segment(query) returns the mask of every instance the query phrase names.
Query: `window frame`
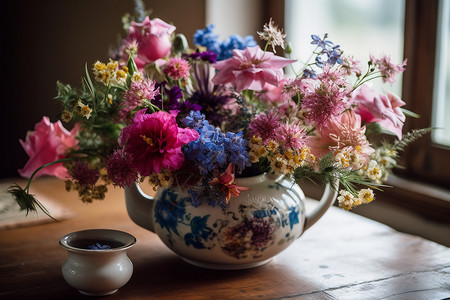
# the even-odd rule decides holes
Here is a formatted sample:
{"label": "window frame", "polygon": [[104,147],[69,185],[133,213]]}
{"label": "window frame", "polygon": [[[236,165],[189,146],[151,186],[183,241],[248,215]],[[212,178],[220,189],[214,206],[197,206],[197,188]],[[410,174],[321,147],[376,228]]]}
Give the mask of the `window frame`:
{"label": "window frame", "polygon": [[[405,43],[404,56],[408,58],[407,70],[404,74],[403,85],[403,99],[407,99],[408,108],[414,112],[419,113],[421,117],[417,119],[409,118],[404,126],[407,131],[416,128],[432,127],[432,108],[435,68],[438,14],[439,1],[411,0],[406,2],[405,21]],[[433,142],[431,135],[426,135],[405,150],[402,162],[407,168],[396,173],[402,176],[411,178],[447,188],[450,182],[450,148]]]}

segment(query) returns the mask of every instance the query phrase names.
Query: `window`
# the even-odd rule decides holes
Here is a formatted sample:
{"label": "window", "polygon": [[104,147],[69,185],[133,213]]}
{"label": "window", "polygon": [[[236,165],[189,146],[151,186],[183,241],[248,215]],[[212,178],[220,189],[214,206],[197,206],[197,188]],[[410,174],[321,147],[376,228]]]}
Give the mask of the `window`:
{"label": "window", "polygon": [[435,76],[434,85],[432,125],[438,129],[433,132],[432,137],[433,144],[434,143],[447,146],[450,146],[450,61],[450,2],[441,0],[438,9],[437,37],[435,67]]}
{"label": "window", "polygon": [[[293,49],[293,57],[300,60],[301,64],[307,61],[313,48],[310,44],[311,40],[311,34],[322,36],[327,33],[330,40],[339,45],[343,51],[355,56],[360,61],[363,71],[371,53],[378,57],[385,54],[390,55],[393,62],[399,63],[403,61],[404,0],[393,1],[389,0],[368,1],[352,0],[335,1],[331,0],[285,0],[286,11],[285,26],[288,40],[291,44]],[[388,89],[401,96],[401,77],[393,86]],[[371,82],[381,86],[381,80]]]}
{"label": "window", "polygon": [[[415,0],[406,2],[405,27],[405,57],[409,58],[408,68],[404,75],[403,86],[403,98],[407,99],[410,109],[421,114],[421,119],[410,119],[406,125],[408,129],[428,127],[436,125],[441,127],[449,126],[442,122],[449,121],[448,112],[444,113],[449,107],[449,87],[445,80],[449,81],[449,70],[443,66],[446,59],[448,63],[449,2],[444,0],[438,1]],[[436,130],[433,134],[419,140],[405,152],[403,165],[408,166],[401,174],[403,175],[447,188],[450,182],[450,148],[446,142],[449,138],[449,133],[448,129]]]}

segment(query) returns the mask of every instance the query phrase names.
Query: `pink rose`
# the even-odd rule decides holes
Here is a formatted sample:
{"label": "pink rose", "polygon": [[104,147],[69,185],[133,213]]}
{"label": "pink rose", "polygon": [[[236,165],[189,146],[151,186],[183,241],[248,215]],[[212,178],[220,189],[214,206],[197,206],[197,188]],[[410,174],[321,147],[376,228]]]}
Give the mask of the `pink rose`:
{"label": "pink rose", "polygon": [[129,30],[129,34],[124,43],[135,41],[138,43],[138,54],[135,61],[138,68],[143,68],[147,63],[153,62],[170,54],[171,46],[171,35],[175,30],[177,28],[157,18],[152,20],[151,21],[147,15],[143,22],[141,23],[132,22]]}
{"label": "pink rose", "polygon": [[376,122],[385,129],[390,131],[396,135],[400,140],[402,137],[402,129],[405,117],[400,107],[406,104],[397,96],[389,92],[385,95],[380,94],[376,91],[366,86],[361,86],[359,90],[352,95],[352,102],[358,106],[358,112],[361,116],[363,121],[367,123]]}
{"label": "pink rose", "polygon": [[[75,137],[79,130],[78,123],[70,132],[64,128],[60,121],[53,123],[50,122],[49,118],[44,116],[42,120],[36,124],[33,131],[27,133],[25,142],[22,140],[19,141],[30,158],[23,169],[18,170],[19,174],[24,177],[29,178],[36,169],[43,165],[65,157],[66,153],[69,148],[74,148],[78,143]],[[35,175],[36,178],[43,175],[50,175],[63,179],[67,177],[68,173],[65,167],[64,168],[61,162],[42,169]]]}

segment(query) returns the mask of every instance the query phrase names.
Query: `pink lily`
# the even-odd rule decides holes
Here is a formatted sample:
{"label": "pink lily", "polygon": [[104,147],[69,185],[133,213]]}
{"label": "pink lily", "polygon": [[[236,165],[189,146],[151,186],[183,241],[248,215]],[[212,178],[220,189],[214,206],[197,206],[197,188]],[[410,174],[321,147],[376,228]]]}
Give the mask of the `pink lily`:
{"label": "pink lily", "polygon": [[279,82],[283,79],[284,74],[282,68],[296,61],[277,56],[272,53],[261,50],[259,46],[255,46],[253,47],[248,47],[243,50],[233,50],[233,57],[217,62],[214,66],[219,71],[212,80],[214,84],[220,84],[231,83],[236,87],[236,91],[240,92],[246,89],[258,91],[263,90],[266,83],[278,86]]}

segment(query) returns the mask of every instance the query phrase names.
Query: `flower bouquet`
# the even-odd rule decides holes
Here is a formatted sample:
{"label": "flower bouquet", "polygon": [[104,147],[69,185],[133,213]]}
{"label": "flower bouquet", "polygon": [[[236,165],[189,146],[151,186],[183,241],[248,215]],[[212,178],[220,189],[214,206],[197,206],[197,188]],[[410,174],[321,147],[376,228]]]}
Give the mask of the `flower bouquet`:
{"label": "flower bouquet", "polygon": [[[368,82],[376,79],[392,84],[399,73],[403,72],[407,61],[394,65],[388,56],[378,57],[370,56],[366,68],[325,36],[312,35],[311,47],[312,59],[299,69],[284,73],[297,60],[277,55],[276,50],[282,48],[288,57],[292,52],[282,32],[271,19],[257,35],[265,46],[261,48],[252,36],[244,37],[234,35],[223,41],[219,40],[213,25],[196,31],[193,41],[194,47],[189,47],[186,37],[175,33],[175,27],[159,19],[146,18],[125,22],[126,36],[107,62],[97,61],[86,66],[81,88],[74,88],[67,84],[57,83],[57,99],[62,106],[61,119],[53,123],[45,116],[21,143],[30,158],[19,174],[30,179],[24,188],[14,184],[9,190],[23,210],[35,210],[37,206],[46,210],[29,192],[31,180],[46,174],[66,180],[67,191],[76,190],[84,203],[104,198],[109,185],[127,187],[146,180],[155,188],[176,185],[189,193],[192,206],[211,205],[224,208],[247,187],[235,184],[235,178],[267,173],[282,175],[298,182],[305,179],[326,183],[340,182],[332,187],[339,192],[338,205],[347,210],[359,204],[371,202],[374,198],[373,190],[378,188],[397,164],[396,159],[405,146],[427,132],[425,128],[402,135],[402,129],[406,115],[415,116],[404,108],[405,102],[391,92],[381,93],[369,87]],[[71,130],[65,128],[60,121],[66,122]],[[383,135],[396,138],[383,140]]]}

